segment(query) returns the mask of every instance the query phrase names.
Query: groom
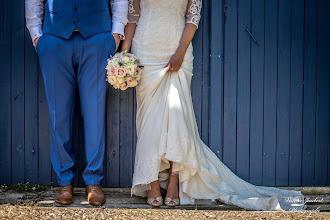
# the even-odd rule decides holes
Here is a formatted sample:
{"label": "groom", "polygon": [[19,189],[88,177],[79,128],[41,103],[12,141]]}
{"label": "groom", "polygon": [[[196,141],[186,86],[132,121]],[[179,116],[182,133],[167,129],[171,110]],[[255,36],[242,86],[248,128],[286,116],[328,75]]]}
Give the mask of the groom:
{"label": "groom", "polygon": [[[72,143],[74,108],[76,87],[78,85],[81,110],[84,123],[85,149],[87,165],[83,173],[83,177],[86,187],[89,203],[93,205],[101,205],[106,201],[99,182],[103,179],[103,162],[105,146],[105,117],[107,84],[105,80],[105,67],[109,56],[114,54],[119,44],[120,40],[124,38],[124,27],[127,22],[128,0],[78,0],[26,0],[25,3],[27,28],[29,29],[32,40],[38,54],[44,82],[50,117],[51,155],[52,165],[56,173],[60,187],[55,199],[58,203],[69,204],[73,202],[73,188],[72,183],[75,173],[74,169],[75,163]],[[112,13],[112,22],[110,15],[110,5]]]}

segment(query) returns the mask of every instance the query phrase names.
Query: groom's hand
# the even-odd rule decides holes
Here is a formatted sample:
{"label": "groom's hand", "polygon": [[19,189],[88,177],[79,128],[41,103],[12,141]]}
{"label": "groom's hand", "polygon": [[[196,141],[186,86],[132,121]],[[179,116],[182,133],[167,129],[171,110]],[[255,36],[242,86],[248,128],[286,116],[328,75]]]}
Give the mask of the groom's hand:
{"label": "groom's hand", "polygon": [[35,39],[34,40],[35,50],[37,45],[37,44],[40,37],[38,37]]}
{"label": "groom's hand", "polygon": [[115,40],[116,44],[116,52],[118,48],[120,43],[120,38],[119,34],[113,33],[112,34]]}

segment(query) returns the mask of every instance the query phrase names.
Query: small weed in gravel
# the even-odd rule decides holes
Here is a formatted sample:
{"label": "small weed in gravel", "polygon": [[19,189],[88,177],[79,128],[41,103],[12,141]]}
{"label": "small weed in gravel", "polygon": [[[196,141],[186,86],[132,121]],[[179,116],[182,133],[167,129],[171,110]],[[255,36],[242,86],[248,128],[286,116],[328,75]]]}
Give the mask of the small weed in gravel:
{"label": "small weed in gravel", "polygon": [[7,185],[5,184],[0,186],[1,191],[4,192],[10,191],[20,193],[34,193],[46,191],[50,188],[47,186],[36,184],[32,184],[28,182],[26,183],[20,183],[13,185]]}

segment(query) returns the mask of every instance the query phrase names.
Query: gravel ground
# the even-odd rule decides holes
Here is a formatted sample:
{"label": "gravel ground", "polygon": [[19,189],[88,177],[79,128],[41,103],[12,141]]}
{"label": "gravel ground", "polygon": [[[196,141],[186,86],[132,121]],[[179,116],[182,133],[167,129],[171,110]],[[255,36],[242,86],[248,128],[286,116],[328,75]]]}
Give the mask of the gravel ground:
{"label": "gravel ground", "polygon": [[330,219],[330,213],[322,212],[309,213],[305,212],[274,212],[240,211],[207,211],[175,210],[153,209],[115,209],[93,208],[80,208],[46,207],[42,207],[10,205],[0,205],[0,219],[39,219],[97,219],[171,219],[229,219],[227,220],[236,219],[282,219],[280,220],[289,219]]}

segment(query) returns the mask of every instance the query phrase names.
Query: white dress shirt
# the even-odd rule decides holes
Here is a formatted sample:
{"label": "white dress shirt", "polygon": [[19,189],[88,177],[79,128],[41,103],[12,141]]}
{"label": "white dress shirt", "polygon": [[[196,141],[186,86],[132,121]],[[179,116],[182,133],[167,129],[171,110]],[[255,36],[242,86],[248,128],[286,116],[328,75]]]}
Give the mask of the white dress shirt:
{"label": "white dress shirt", "polygon": [[[43,34],[42,29],[42,24],[44,12],[44,4],[45,0],[25,0],[25,8],[26,24],[31,36],[33,43],[36,38],[41,36]],[[124,28],[127,23],[128,5],[128,0],[112,0],[110,1],[112,13],[112,28],[111,32],[119,34],[124,36]]]}

